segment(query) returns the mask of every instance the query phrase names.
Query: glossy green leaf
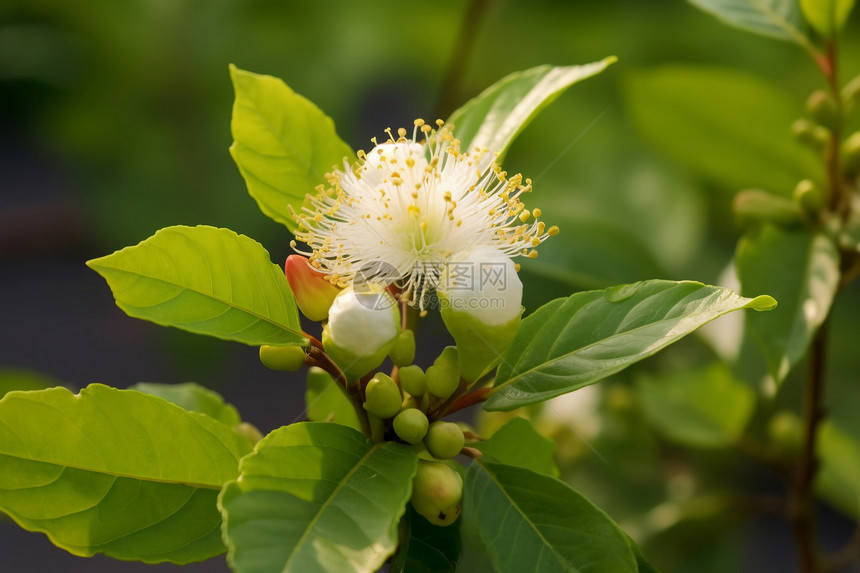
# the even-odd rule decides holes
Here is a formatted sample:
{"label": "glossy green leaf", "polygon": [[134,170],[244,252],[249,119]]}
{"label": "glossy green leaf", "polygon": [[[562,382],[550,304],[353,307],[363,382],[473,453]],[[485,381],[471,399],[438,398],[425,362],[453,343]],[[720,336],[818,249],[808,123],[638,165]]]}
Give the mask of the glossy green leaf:
{"label": "glossy green leaf", "polygon": [[651,280],[628,285],[621,285],[603,290],[577,293],[565,299],[557,299],[542,307],[524,320],[515,340],[504,356],[498,370],[494,388],[485,404],[487,410],[507,410],[545,400],[593,383],[653,354],[710,321],[726,313],[744,308],[769,311],[777,303],[765,294],[754,299],[741,297],[731,290],[690,281]]}
{"label": "glossy green leaf", "polygon": [[319,368],[312,367],[308,370],[305,397],[307,418],[312,421],[329,421],[351,427],[357,430],[361,429],[355,410],[352,404],[328,373]]}
{"label": "glossy green leaf", "polygon": [[805,27],[800,11],[797,0],[688,0],[691,4],[713,15],[727,24],[748,31],[778,39],[796,42],[800,44],[805,44],[809,41],[805,38],[803,31]]}
{"label": "glossy green leaf", "polygon": [[669,439],[685,445],[708,448],[729,446],[741,436],[753,412],[755,404],[755,392],[744,383],[734,378],[729,368],[719,362],[708,367],[676,372],[661,376],[644,375],[637,383],[637,392],[644,412],[651,424]]}
{"label": "glossy green leaf", "polygon": [[240,479],[226,485],[219,500],[225,520],[224,535],[229,549],[228,560],[236,573],[266,573],[367,572],[376,571],[397,546],[397,527],[411,493],[411,481],[417,467],[417,458],[412,448],[392,442],[374,444],[362,434],[339,424],[307,422],[290,425],[274,431],[257,445],[253,454],[242,460]]}
{"label": "glossy green leaf", "polygon": [[234,406],[225,402],[222,396],[212,390],[193,382],[175,384],[141,383],[133,385],[129,389],[160,397],[189,411],[202,413],[230,427],[237,425],[241,422],[240,415]]}
{"label": "glossy green leaf", "polygon": [[791,137],[790,126],[802,111],[800,105],[778,88],[751,74],[723,68],[685,65],[673,65],[647,70],[639,70],[627,76],[625,93],[629,109],[635,123],[643,134],[669,154],[733,190],[746,187],[761,188],[782,195],[790,195],[798,180],[817,176],[822,170],[812,153]]}
{"label": "glossy green leaf", "polygon": [[454,134],[460,141],[462,150],[471,150],[476,147],[489,149],[491,153],[485,156],[485,163],[492,161],[494,152],[503,155],[518,134],[531,122],[534,117],[573,84],[598,74],[618,59],[612,56],[597,62],[579,66],[556,67],[545,65],[510,74],[494,84],[451,114],[448,123],[454,126]]}
{"label": "glossy green leaf", "polygon": [[163,229],[139,244],[86,263],[105,278],[112,290],[118,306],[129,315],[164,325],[252,345],[273,344],[303,344],[307,340],[302,333],[296,304],[283,270],[271,262],[268,252],[256,241],[227,229],[204,226],[191,227],[177,226]]}
{"label": "glossy green leaf", "polygon": [[563,482],[527,469],[488,462],[472,463],[466,472],[464,488],[463,527],[479,540],[481,551],[487,556],[498,573],[520,573],[524,571],[579,573],[637,573],[637,563],[627,537],[608,516]]}
{"label": "glossy green leaf", "polygon": [[524,418],[514,417],[499,429],[487,440],[481,442],[466,444],[481,451],[485,459],[509,465],[527,468],[540,473],[558,478],[559,472],[555,459],[555,442],[539,434],[530,422]]}
{"label": "glossy green leaf", "polygon": [[807,22],[824,37],[829,38],[838,33],[845,23],[854,6],[854,0],[800,0],[800,7]]}
{"label": "glossy green leaf", "polygon": [[226,426],[200,413],[190,413],[156,396],[94,384],[75,395],[63,388],[7,394],[0,402],[0,508],[26,529],[46,533],[53,543],[80,557],[101,553],[124,560],[184,563],[205,559],[223,552],[217,498],[221,486],[238,475],[239,460],[251,447]]}
{"label": "glossy green leaf", "polygon": [[340,139],[335,130],[333,121],[311,102],[293,91],[281,80],[271,76],[254,74],[231,65],[230,70],[235,92],[231,130],[234,139],[230,152],[244,179],[250,195],[255,199],[264,214],[294,231],[297,223],[289,216],[287,206],[291,205],[298,211],[304,202],[307,193],[313,193],[316,186],[326,183],[324,175],[334,169],[343,169],[344,158],[352,160],[354,156],[350,147]]}
{"label": "glossy green leaf", "polygon": [[407,505],[407,510],[401,522],[401,543],[392,561],[391,568],[392,573],[436,573],[455,572],[461,552],[460,520],[448,526],[442,527],[431,524],[413,509],[411,505]]}
{"label": "glossy green leaf", "polygon": [[781,383],[790,370],[805,354],[814,334],[827,316],[839,281],[839,254],[831,239],[822,233],[801,230],[789,231],[766,225],[756,233],[741,240],[736,255],[736,266],[743,293],[748,294],[764,288],[781,302],[779,308],[767,316],[749,316],[747,324],[763,351],[771,373],[777,383]]}
{"label": "glossy green leaf", "polygon": [[818,434],[817,449],[821,462],[821,466],[816,478],[816,488],[831,501],[849,514],[856,517],[860,516],[860,482],[858,478],[860,474],[860,443],[848,433],[842,430],[829,421],[825,421],[821,426]]}

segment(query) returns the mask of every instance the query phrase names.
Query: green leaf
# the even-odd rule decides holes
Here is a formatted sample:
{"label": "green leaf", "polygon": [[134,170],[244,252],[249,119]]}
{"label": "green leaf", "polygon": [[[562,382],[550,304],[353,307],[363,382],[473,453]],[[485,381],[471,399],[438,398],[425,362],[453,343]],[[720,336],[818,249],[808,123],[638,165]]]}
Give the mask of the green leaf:
{"label": "green leaf", "polygon": [[391,568],[392,573],[434,573],[455,572],[460,555],[461,547],[459,520],[448,526],[442,527],[431,524],[409,505],[401,523],[402,541],[392,561]]}
{"label": "green leaf", "polygon": [[656,352],[723,314],[744,308],[767,311],[777,304],[771,297],[764,295],[754,299],[741,297],[731,290],[690,281],[651,280],[628,285],[621,285],[600,291],[588,291],[552,301],[525,319],[511,347],[506,353],[498,370],[494,388],[484,407],[489,410],[506,410],[546,400],[596,382]]}
{"label": "green leaf", "polygon": [[296,223],[290,215],[286,206],[291,205],[298,211],[304,202],[307,193],[313,193],[316,186],[326,183],[324,175],[334,169],[343,169],[343,159],[353,160],[354,155],[350,147],[340,139],[335,130],[333,121],[311,102],[293,91],[281,80],[272,76],[256,74],[242,70],[231,64],[230,70],[235,92],[231,130],[234,139],[230,152],[244,179],[249,192],[265,215],[285,225],[292,233],[296,228]]}
{"label": "green leaf", "polygon": [[42,373],[24,369],[10,368],[0,368],[0,399],[9,392],[14,391],[22,391],[39,390],[62,385],[59,381],[49,376]]}
{"label": "green leaf", "polygon": [[629,110],[639,130],[648,138],[668,153],[711,178],[733,189],[752,187],[790,196],[798,180],[821,175],[821,167],[813,155],[790,136],[790,126],[802,109],[780,89],[751,74],[723,68],[685,65],[673,65],[653,69],[636,71],[626,76],[625,93]]}
{"label": "green leaf", "polygon": [[811,24],[813,28],[826,38],[830,38],[836,35],[844,25],[848,17],[854,6],[854,0],[800,0],[800,7],[806,20]]}
{"label": "green leaf", "polygon": [[228,560],[236,573],[264,573],[367,572],[376,571],[397,546],[397,526],[411,492],[411,482],[417,467],[417,458],[412,448],[393,442],[373,443],[358,431],[337,424],[308,422],[295,424],[276,430],[258,444],[253,454],[242,460],[240,479],[226,485],[219,500],[225,520],[224,535],[229,549]]}
{"label": "green leaf", "polygon": [[297,307],[283,270],[271,263],[269,253],[256,241],[227,229],[204,226],[191,227],[176,226],[163,229],[136,246],[128,247],[107,256],[91,260],[86,263],[106,279],[113,292],[118,306],[129,315],[164,325],[252,345],[273,344],[305,344],[307,340],[301,330]]}
{"label": "green leaf", "polygon": [[744,237],[739,244],[735,260],[739,279],[745,294],[765,289],[780,301],[780,307],[769,316],[749,316],[747,324],[764,352],[771,374],[779,385],[790,370],[805,354],[813,336],[828,314],[839,280],[839,253],[831,239],[822,233],[803,230],[790,231],[764,225],[757,233]]}
{"label": "green leaf", "polygon": [[520,573],[524,571],[579,573],[637,573],[637,563],[627,537],[607,515],[566,484],[556,479],[522,468],[486,462],[472,464],[467,470],[464,487],[463,528],[479,540],[482,549],[498,573]]}
{"label": "green leaf", "polygon": [[702,10],[711,14],[727,24],[737,28],[773,38],[795,42],[805,46],[808,42],[804,34],[804,23],[797,4],[797,0],[688,0],[691,4]]}
{"label": "green leaf", "polygon": [[816,488],[836,505],[854,517],[860,516],[860,483],[857,478],[860,474],[860,443],[849,434],[843,431],[831,422],[825,421],[820,428],[817,440],[817,449],[821,462],[821,467],[816,477]]}
{"label": "green leaf", "polygon": [[218,493],[224,483],[238,476],[239,459],[251,448],[229,428],[203,414],[190,413],[156,396],[94,384],[75,395],[63,388],[7,394],[0,403],[0,508],[27,530],[45,532],[53,543],[78,556],[90,556],[98,552],[123,560],[184,563],[206,559],[225,551],[220,535],[220,517],[216,505]]}
{"label": "green leaf", "polygon": [[510,74],[494,84],[451,114],[448,123],[454,126],[454,134],[460,141],[462,150],[470,150],[476,147],[489,149],[491,153],[484,156],[487,164],[493,160],[493,152],[503,155],[516,137],[532,120],[541,111],[572,85],[584,79],[597,75],[618,59],[612,56],[597,62],[579,66],[556,67],[545,65]]}
{"label": "green leaf", "polygon": [[222,396],[212,390],[192,382],[176,384],[138,383],[128,389],[160,397],[189,411],[202,413],[228,426],[233,427],[241,422],[240,415],[234,406],[225,402]]}
{"label": "green leaf", "polygon": [[559,472],[555,459],[555,442],[543,436],[535,430],[530,421],[516,416],[498,430],[488,439],[482,442],[467,444],[481,451],[485,459],[519,467],[530,469],[539,473],[558,478]]}
{"label": "green leaf", "polygon": [[647,375],[638,380],[637,391],[644,412],[651,424],[669,439],[685,445],[708,448],[729,446],[741,436],[753,412],[755,404],[755,393],[748,386],[734,378],[729,368],[719,362],[708,367],[677,372],[659,377]]}
{"label": "green leaf", "polygon": [[307,418],[312,421],[329,421],[351,427],[357,430],[362,430],[354,408],[350,401],[328,373],[317,367],[311,367],[308,371],[305,397]]}

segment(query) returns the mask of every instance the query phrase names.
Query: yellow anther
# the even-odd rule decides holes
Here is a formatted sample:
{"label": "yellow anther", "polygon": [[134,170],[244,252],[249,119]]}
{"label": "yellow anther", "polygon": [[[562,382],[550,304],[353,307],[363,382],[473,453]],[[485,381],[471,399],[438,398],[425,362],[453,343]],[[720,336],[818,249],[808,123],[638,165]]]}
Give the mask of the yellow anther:
{"label": "yellow anther", "polygon": [[556,226],[552,226],[547,230],[547,234],[550,236],[556,236],[559,232],[559,228]]}
{"label": "yellow anther", "polygon": [[515,263],[515,267],[514,267],[516,272],[519,272],[521,269],[521,265],[519,263]]}
{"label": "yellow anther", "polygon": [[534,249],[530,251],[527,256],[530,258],[534,259],[538,257],[538,252]]}
{"label": "yellow anther", "polygon": [[532,213],[535,218],[539,217],[543,214],[542,213],[541,209],[537,208],[535,208]]}
{"label": "yellow anther", "polygon": [[527,209],[525,210],[524,210],[520,213],[519,218],[523,223],[527,222],[530,217],[530,213]]}
{"label": "yellow anther", "polygon": [[423,119],[419,118],[414,120],[414,125],[418,127],[423,127],[421,126],[425,125],[425,121]]}

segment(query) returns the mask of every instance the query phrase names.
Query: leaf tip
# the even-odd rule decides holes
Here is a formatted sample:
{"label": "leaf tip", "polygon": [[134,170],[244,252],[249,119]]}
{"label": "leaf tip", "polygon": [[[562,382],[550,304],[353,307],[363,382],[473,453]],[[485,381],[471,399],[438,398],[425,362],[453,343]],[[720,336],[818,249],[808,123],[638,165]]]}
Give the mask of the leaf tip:
{"label": "leaf tip", "polygon": [[756,297],[744,306],[744,308],[749,308],[758,311],[768,311],[774,309],[779,303],[772,297],[768,295],[761,295]]}

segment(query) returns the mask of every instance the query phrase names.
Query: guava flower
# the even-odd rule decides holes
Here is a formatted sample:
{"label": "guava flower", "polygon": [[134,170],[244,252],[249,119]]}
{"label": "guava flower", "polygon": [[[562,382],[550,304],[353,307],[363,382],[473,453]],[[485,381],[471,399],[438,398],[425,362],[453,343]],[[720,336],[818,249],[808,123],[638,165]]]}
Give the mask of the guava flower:
{"label": "guava flower", "polygon": [[[407,130],[400,128],[396,140],[388,129],[389,140],[374,147],[367,155],[359,151],[357,164],[327,175],[329,186],[320,186],[300,213],[293,212],[297,222],[296,238],[312,250],[306,253],[314,267],[326,273],[332,282],[345,286],[358,278],[373,284],[396,284],[402,291],[401,298],[424,311],[426,295],[436,287],[446,266],[458,253],[482,247],[492,248],[509,257],[537,257],[536,246],[559,230],[539,221],[540,209],[527,210],[521,200],[522,195],[532,190],[532,182],[519,174],[510,176],[492,161],[485,169],[480,161],[489,151],[485,149],[460,151],[460,143],[440,120],[436,131],[419,119],[415,123],[411,139],[406,138]],[[416,141],[420,132],[426,139],[422,145]]]}

